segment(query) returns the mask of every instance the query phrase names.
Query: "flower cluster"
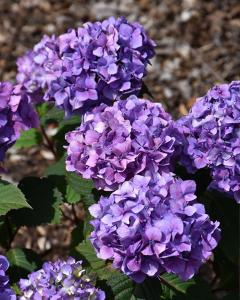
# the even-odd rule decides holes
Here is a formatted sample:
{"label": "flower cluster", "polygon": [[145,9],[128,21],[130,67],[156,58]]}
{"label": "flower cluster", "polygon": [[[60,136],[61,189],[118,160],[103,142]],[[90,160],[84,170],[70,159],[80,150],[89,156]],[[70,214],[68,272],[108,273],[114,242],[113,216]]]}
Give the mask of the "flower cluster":
{"label": "flower cluster", "polygon": [[6,257],[0,255],[0,299],[5,300],[16,300],[16,296],[11,288],[10,289],[9,283],[9,279],[7,275],[6,276],[6,272],[9,267],[9,263]]}
{"label": "flower cluster", "polygon": [[88,23],[75,30],[71,30],[64,34],[60,35],[57,39],[45,37],[34,49],[24,57],[18,60],[18,67],[19,73],[17,78],[32,90],[38,87],[45,88],[45,100],[50,101],[54,101],[57,106],[63,108],[68,116],[74,111],[84,112],[97,105],[102,102],[110,103],[114,100],[120,98],[125,98],[129,95],[137,92],[141,87],[143,77],[146,73],[146,68],[150,58],[154,56],[154,42],[148,38],[142,26],[137,23],[128,23],[126,19],[122,17],[117,19],[112,17],[102,22]]}
{"label": "flower cluster", "polygon": [[82,262],[80,261],[76,262],[73,258],[69,257],[66,261],[61,261],[59,260],[54,263],[48,262],[44,264],[42,269],[30,274],[27,279],[21,279],[19,283],[20,289],[23,295],[19,297],[19,300],[33,300],[39,299],[70,300],[78,299],[95,300],[105,300],[105,293],[100,290],[95,288],[90,279],[85,273],[85,271],[82,267]]}
{"label": "flower cluster", "polygon": [[39,43],[35,45],[32,51],[28,51],[23,57],[18,58],[17,62],[18,70],[17,78],[18,82],[24,85],[28,92],[32,93],[36,92],[40,92],[48,86],[52,80],[56,79],[57,72],[61,67],[61,63],[57,54],[57,42],[55,36],[49,37],[45,35]]}
{"label": "flower cluster", "polygon": [[160,171],[170,171],[172,166],[171,162],[176,155],[178,146],[175,136],[177,131],[169,114],[165,112],[160,104],[154,104],[147,100],[138,98],[132,95],[125,100],[116,101],[112,107],[102,104],[91,112],[85,114],[83,122],[80,127],[66,135],[66,139],[69,144],[67,151],[68,155],[66,165],[68,171],[74,171],[86,178],[90,178],[95,181],[97,188],[107,190],[113,190],[117,188],[119,184],[130,179],[136,174],[141,174],[147,170],[153,173]]}
{"label": "flower cluster", "polygon": [[184,280],[191,279],[202,263],[209,257],[216,246],[220,236],[219,223],[211,221],[206,213],[203,205],[195,203],[195,182],[176,179],[168,172],[149,177],[137,175],[130,181],[125,182],[114,192],[108,197],[101,197],[99,203],[91,206],[89,210],[94,219],[92,223],[94,229],[90,238],[99,258],[113,260],[113,266],[121,270],[137,282],[142,282],[146,276],[156,276],[160,273],[165,271],[176,274]]}
{"label": "flower cluster", "polygon": [[234,81],[228,84],[217,85],[210,89],[206,95],[198,99],[192,108],[189,114],[178,121],[180,127],[186,138],[182,160],[183,165],[187,167],[189,171],[194,171],[206,167],[210,167],[213,180],[211,186],[234,195],[235,199],[240,203],[240,81]]}
{"label": "flower cluster", "polygon": [[12,146],[20,135],[22,130],[27,130],[30,128],[38,126],[38,117],[31,105],[30,102],[32,102],[30,95],[26,91],[24,87],[20,85],[13,86],[10,82],[2,82],[0,85],[0,161],[4,160],[5,153],[10,146]]}

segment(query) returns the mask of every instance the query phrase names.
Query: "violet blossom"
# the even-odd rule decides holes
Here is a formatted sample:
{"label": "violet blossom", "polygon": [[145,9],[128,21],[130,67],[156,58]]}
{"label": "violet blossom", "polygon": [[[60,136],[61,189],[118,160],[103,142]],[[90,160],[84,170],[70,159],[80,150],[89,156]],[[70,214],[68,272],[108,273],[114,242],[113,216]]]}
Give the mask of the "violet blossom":
{"label": "violet blossom", "polygon": [[188,171],[193,172],[199,169],[206,167],[210,168],[213,181],[210,186],[219,190],[224,191],[234,196],[237,202],[240,202],[240,81],[234,81],[229,84],[225,84],[217,85],[208,91],[206,95],[198,99],[187,116],[180,119],[178,122],[179,127],[186,138],[182,159],[182,164],[187,167]]}
{"label": "violet blossom", "polygon": [[116,19],[112,17],[101,22],[89,23],[85,23],[82,27],[71,30],[55,39],[55,37],[50,38],[46,37],[35,46],[33,50],[18,60],[18,80],[31,90],[42,89],[45,94],[44,99],[47,101],[54,101],[57,106],[65,110],[66,115],[70,115],[74,112],[78,112],[82,113],[103,102],[110,104],[114,99],[125,98],[131,94],[135,94],[141,89],[142,79],[146,74],[146,68],[154,54],[154,49],[155,43],[149,39],[143,27],[138,23],[130,23],[123,17]]}
{"label": "violet blossom", "polygon": [[99,258],[113,260],[113,267],[117,268],[137,282],[142,282],[147,276],[154,277],[163,272],[173,273],[177,275],[183,280],[187,280],[193,277],[203,263],[208,259],[219,240],[220,235],[219,222],[212,222],[206,213],[203,205],[196,202],[196,197],[194,193],[196,188],[195,182],[190,180],[184,181],[175,178],[169,173],[164,173],[153,176],[143,176],[137,175],[130,181],[125,182],[114,192],[108,197],[101,197],[99,203],[91,206],[89,210],[94,219],[91,223],[94,228],[90,238]]}
{"label": "violet blossom", "polygon": [[19,286],[22,294],[19,298],[19,300],[35,300],[39,299],[66,300],[82,299],[91,300],[105,300],[105,293],[101,290],[95,288],[89,276],[85,275],[85,271],[82,267],[82,262],[69,257],[66,261],[57,260],[56,262],[46,262],[41,269],[28,275],[28,279],[21,279],[19,282]]}
{"label": "violet blossom", "polygon": [[9,82],[2,82],[0,85],[0,161],[4,160],[5,153],[15,142],[19,138],[22,131],[38,126],[38,117],[30,102],[32,102],[32,95],[28,94],[23,86],[19,85],[14,86]]}
{"label": "violet blossom", "polygon": [[9,282],[9,278],[6,273],[6,272],[9,267],[9,263],[6,257],[1,255],[0,256],[0,299],[3,300],[16,300],[16,296],[14,292],[10,287]]}
{"label": "violet blossom", "polygon": [[33,50],[29,51],[22,57],[18,58],[17,63],[18,68],[17,81],[22,84],[23,84],[29,93],[42,93],[49,85],[51,81],[55,79],[62,65],[58,55],[57,49],[58,49],[56,37],[55,36],[49,37],[46,34],[41,40],[41,41],[34,46]]}
{"label": "violet blossom", "polygon": [[67,148],[68,157],[67,155],[66,165],[67,171],[74,172],[88,179],[93,179],[98,189],[111,190],[117,189],[118,185],[131,178],[136,174],[144,173],[147,170],[154,173],[160,170],[166,172],[172,169],[173,161],[178,152],[178,141],[176,138],[176,129],[173,121],[168,113],[167,114],[159,103],[153,103],[144,99],[140,99],[135,96],[131,96],[127,99],[118,101],[111,107],[102,104],[91,112],[85,114],[83,121],[80,127],[66,135],[66,139],[69,144]]}

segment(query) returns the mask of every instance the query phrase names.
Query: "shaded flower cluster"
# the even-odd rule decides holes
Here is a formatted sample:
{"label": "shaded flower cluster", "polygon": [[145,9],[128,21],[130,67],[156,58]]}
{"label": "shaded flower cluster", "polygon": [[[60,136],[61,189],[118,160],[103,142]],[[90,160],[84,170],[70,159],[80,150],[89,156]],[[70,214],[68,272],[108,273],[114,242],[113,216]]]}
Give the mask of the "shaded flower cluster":
{"label": "shaded flower cluster", "polygon": [[26,91],[24,87],[20,85],[13,86],[10,82],[2,82],[0,85],[0,161],[4,160],[5,153],[9,147],[11,147],[19,137],[21,133],[21,131],[30,129],[30,128],[38,126],[38,117],[35,111],[32,107],[30,103],[32,98]]}
{"label": "shaded flower cluster", "polygon": [[85,273],[85,271],[82,267],[82,261],[76,261],[70,257],[65,261],[61,261],[59,260],[54,263],[48,262],[44,264],[42,269],[30,274],[27,279],[21,279],[19,283],[20,289],[23,295],[19,297],[19,300],[33,300],[39,299],[70,300],[78,299],[95,300],[105,300],[105,293],[100,290],[95,288],[89,277]]}
{"label": "shaded flower cluster", "polygon": [[196,204],[195,187],[194,181],[184,181],[173,178],[171,174],[163,173],[152,177],[136,175],[132,180],[124,183],[108,197],[101,197],[99,203],[91,206],[89,210],[94,219],[92,223],[94,230],[91,235],[90,239],[97,252],[99,258],[113,260],[113,266],[126,274],[138,282],[142,282],[146,276],[156,276],[160,273],[166,271],[177,275],[186,280],[194,276],[202,263],[209,257],[216,246],[220,236],[219,223],[211,221],[206,213],[203,204]]}
{"label": "shaded flower cluster", "polygon": [[217,85],[210,89],[206,95],[197,99],[189,114],[178,121],[178,124],[186,137],[182,162],[190,172],[206,167],[210,167],[213,181],[211,187],[227,192],[233,195],[238,202],[240,202],[240,81],[233,81],[233,83]]}
{"label": "shaded flower cluster", "polygon": [[9,267],[9,263],[6,257],[0,255],[0,299],[3,300],[16,300],[16,296],[12,289],[10,288],[9,283],[9,279],[7,275],[6,276],[6,272]]}
{"label": "shaded flower cluster", "polygon": [[91,112],[85,114],[83,122],[80,127],[66,135],[66,139],[69,144],[67,151],[68,155],[66,165],[68,171],[74,171],[86,178],[90,178],[94,180],[97,188],[107,190],[113,190],[117,188],[119,184],[132,178],[135,174],[139,174],[148,171],[154,173],[160,171],[169,171],[172,166],[171,162],[177,153],[178,144],[174,136],[176,132],[173,122],[169,114],[165,112],[160,104],[156,104],[144,99],[140,99],[133,95],[124,100],[116,101],[112,107],[102,104]]}
{"label": "shaded flower cluster", "polygon": [[128,23],[126,19],[122,17],[117,19],[112,17],[102,22],[88,23],[75,30],[70,30],[66,33],[61,35],[56,39],[46,37],[36,46],[32,52],[26,54],[26,56],[18,60],[18,67],[19,73],[17,78],[32,90],[38,87],[45,88],[45,100],[54,101],[57,106],[63,108],[68,116],[74,111],[84,112],[97,105],[103,102],[111,103],[114,99],[125,98],[131,94],[136,94],[141,87],[143,77],[146,73],[146,68],[150,58],[154,56],[154,42],[148,38],[142,26],[137,23]]}

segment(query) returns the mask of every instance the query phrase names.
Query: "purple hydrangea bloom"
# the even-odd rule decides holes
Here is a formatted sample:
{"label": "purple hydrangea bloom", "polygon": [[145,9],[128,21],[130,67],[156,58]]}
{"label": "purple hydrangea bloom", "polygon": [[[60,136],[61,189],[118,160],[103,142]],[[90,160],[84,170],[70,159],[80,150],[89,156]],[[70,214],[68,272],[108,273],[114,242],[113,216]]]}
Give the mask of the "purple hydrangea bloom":
{"label": "purple hydrangea bloom", "polygon": [[198,99],[187,116],[180,119],[178,124],[186,138],[182,159],[182,163],[186,166],[188,170],[193,172],[204,167],[209,167],[211,170],[212,180],[211,187],[224,191],[233,195],[238,202],[240,202],[240,81],[233,81],[233,83],[217,85],[210,89],[206,95]]}
{"label": "purple hydrangea bloom", "polygon": [[39,299],[66,300],[76,299],[97,300],[105,300],[105,293],[99,289],[95,288],[89,277],[85,273],[85,271],[82,267],[82,261],[76,261],[70,257],[65,261],[58,260],[54,263],[48,262],[43,265],[43,268],[28,275],[28,279],[21,279],[19,283],[20,289],[23,296],[19,296],[19,300],[35,300]]}
{"label": "purple hydrangea bloom", "polygon": [[82,125],[74,131],[70,132],[65,136],[69,144],[67,150],[68,156],[66,162],[66,167],[68,171],[73,171],[81,175],[85,178],[94,180],[97,188],[107,190],[113,190],[117,188],[119,184],[131,178],[136,174],[140,174],[148,170],[153,172],[162,171],[169,171],[172,166],[172,161],[177,152],[178,145],[177,140],[174,135],[176,131],[174,124],[169,114],[165,112],[160,104],[153,103],[147,100],[138,98],[132,95],[125,100],[116,101],[112,107],[102,104],[91,112],[85,114]]}
{"label": "purple hydrangea bloom", "polygon": [[61,62],[58,56],[57,47],[57,42],[55,36],[49,37],[46,34],[39,43],[35,45],[32,51],[28,51],[23,57],[18,58],[17,63],[18,68],[17,81],[25,86],[29,93],[40,92],[48,87],[51,81],[57,78],[58,72],[61,68]]}
{"label": "purple hydrangea bloom", "polygon": [[16,300],[16,296],[11,288],[10,289],[9,283],[9,279],[7,275],[6,276],[6,272],[9,267],[9,263],[6,257],[1,255],[0,256],[0,299],[3,300]]}
{"label": "purple hydrangea bloom", "polygon": [[219,222],[212,222],[206,213],[203,205],[196,203],[194,194],[196,186],[194,181],[185,181],[173,178],[170,173],[161,173],[153,177],[136,175],[131,181],[126,181],[114,192],[108,197],[101,197],[100,201],[89,208],[91,215],[95,218],[92,222],[94,230],[91,234],[90,238],[99,258],[113,260],[113,267],[119,269],[137,282],[142,282],[146,276],[157,276],[162,272],[175,273],[184,281],[194,276],[203,262],[211,255],[212,251],[217,245],[220,235]]}
{"label": "purple hydrangea bloom", "polygon": [[97,105],[102,102],[110,103],[119,97],[124,98],[131,94],[135,94],[141,87],[142,79],[146,73],[146,69],[147,65],[154,54],[154,42],[148,38],[142,26],[137,23],[130,23],[123,17],[116,19],[112,17],[102,22],[88,23],[75,30],[70,30],[66,33],[59,36],[56,40],[45,37],[34,49],[34,50],[18,61],[18,68],[19,70],[18,79],[29,87],[33,86],[42,88],[48,86],[45,90],[45,100],[54,101],[57,106],[63,108],[68,116],[74,111],[84,112]]}
{"label": "purple hydrangea bloom", "polygon": [[2,82],[0,85],[0,161],[2,161],[8,148],[12,146],[20,135],[22,130],[27,130],[33,127],[38,127],[38,117],[35,111],[30,104],[32,96],[28,94],[23,86],[19,85],[14,86],[9,82]]}

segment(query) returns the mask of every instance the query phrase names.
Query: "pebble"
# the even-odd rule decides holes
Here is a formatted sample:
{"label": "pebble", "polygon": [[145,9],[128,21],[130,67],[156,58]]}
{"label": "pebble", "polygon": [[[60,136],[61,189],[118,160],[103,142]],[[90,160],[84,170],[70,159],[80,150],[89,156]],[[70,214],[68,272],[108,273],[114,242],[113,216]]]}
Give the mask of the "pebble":
{"label": "pebble", "polygon": [[52,152],[51,152],[47,150],[41,150],[41,152],[40,152],[43,158],[45,158],[47,160],[54,160],[55,158]]}

